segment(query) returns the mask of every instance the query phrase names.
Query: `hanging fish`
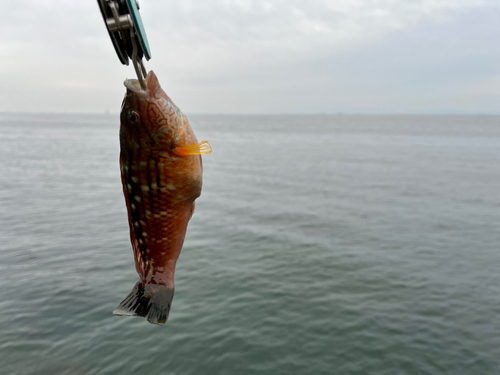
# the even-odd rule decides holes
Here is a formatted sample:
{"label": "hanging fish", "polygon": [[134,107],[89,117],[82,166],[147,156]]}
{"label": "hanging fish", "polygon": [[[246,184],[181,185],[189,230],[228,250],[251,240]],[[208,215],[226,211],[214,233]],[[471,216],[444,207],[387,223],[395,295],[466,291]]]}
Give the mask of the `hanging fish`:
{"label": "hanging fish", "polygon": [[187,118],[172,101],[162,89],[154,72],[150,71],[143,82],[145,90],[137,79],[128,79],[124,83],[127,89],[121,110],[120,145],[120,164],[123,188],[128,214],[131,241],[135,260],[136,269],[140,279],[129,294],[114,311],[114,315],[143,316],[151,323],[163,325],[167,320],[174,293],[174,276],[176,264],[182,248],[188,223],[192,216],[196,198],[200,197],[202,186],[202,164],[201,155],[213,152],[208,142],[198,142]]}

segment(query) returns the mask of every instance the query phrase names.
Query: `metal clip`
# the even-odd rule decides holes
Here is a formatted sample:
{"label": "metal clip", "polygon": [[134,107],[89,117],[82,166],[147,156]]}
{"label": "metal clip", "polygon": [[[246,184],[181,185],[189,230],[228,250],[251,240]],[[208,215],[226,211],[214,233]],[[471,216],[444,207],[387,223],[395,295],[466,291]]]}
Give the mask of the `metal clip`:
{"label": "metal clip", "polygon": [[139,5],[137,0],[97,0],[107,29],[118,57],[122,64],[129,65],[129,58],[131,59],[142,89],[147,90],[144,82],[147,72],[142,61],[142,56],[149,60],[151,56],[149,45],[139,12]]}

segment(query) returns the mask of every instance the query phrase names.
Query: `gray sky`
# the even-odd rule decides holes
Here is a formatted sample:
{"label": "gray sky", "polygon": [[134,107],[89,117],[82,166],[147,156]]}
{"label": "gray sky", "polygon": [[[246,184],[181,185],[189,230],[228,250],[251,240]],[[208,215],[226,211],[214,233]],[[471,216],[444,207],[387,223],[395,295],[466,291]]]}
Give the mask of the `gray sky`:
{"label": "gray sky", "polygon": [[[141,13],[153,55],[145,68],[155,70],[164,89],[185,113],[500,113],[500,0],[181,0],[141,0]],[[96,0],[3,0],[0,21],[0,111],[61,112],[118,112],[125,90],[122,80],[136,76],[132,66],[123,66],[117,58],[107,33]]]}

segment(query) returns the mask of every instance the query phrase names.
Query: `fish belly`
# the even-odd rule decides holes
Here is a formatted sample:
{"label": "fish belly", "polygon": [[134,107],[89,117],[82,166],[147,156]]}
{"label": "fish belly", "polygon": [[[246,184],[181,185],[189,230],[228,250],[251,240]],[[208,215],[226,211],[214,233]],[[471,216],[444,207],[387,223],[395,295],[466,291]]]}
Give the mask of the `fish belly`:
{"label": "fish belly", "polygon": [[181,251],[188,223],[192,215],[195,198],[191,199],[193,188],[186,187],[182,177],[186,175],[186,170],[178,176],[183,167],[150,151],[122,152],[121,157],[122,182],[128,213],[131,239],[137,272],[141,278],[132,291],[113,313],[117,315],[128,315],[145,316],[151,323],[163,324],[167,319],[174,291],[174,277],[176,263]]}

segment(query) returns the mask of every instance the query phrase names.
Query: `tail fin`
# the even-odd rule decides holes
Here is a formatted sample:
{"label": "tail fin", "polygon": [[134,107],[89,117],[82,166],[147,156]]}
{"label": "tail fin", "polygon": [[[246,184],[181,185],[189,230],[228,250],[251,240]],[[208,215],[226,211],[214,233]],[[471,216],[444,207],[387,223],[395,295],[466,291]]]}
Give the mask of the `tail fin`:
{"label": "tail fin", "polygon": [[128,295],[113,312],[114,315],[127,316],[139,316],[144,317],[152,324],[164,325],[167,320],[169,313],[174,293],[174,289],[163,285],[153,284],[145,284],[141,281],[139,281]]}

